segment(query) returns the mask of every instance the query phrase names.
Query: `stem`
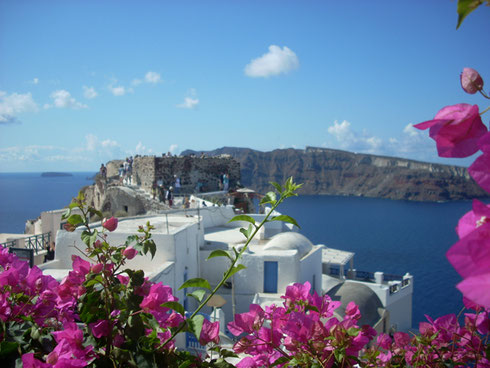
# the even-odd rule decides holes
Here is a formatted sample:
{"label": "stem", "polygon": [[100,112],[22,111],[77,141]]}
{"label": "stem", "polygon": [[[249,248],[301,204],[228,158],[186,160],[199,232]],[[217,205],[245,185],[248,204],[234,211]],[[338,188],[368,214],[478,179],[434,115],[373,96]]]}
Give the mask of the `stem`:
{"label": "stem", "polygon": [[[286,198],[290,191],[284,190],[281,194],[281,196],[274,204],[269,212],[259,225],[254,227],[255,229],[251,236],[249,236],[244,246],[237,256],[232,262],[230,267],[216,287],[212,291],[209,295],[198,307],[191,315],[188,319],[192,319],[208,302],[215,293],[219,290],[229,277],[234,267],[243,254],[247,249],[250,242],[256,235],[262,226],[266,223],[268,219],[281,202]],[[186,321],[178,327],[171,335],[167,340],[157,347],[157,351],[166,345],[179,333],[183,330],[187,323]]]}
{"label": "stem", "polygon": [[490,110],[490,107],[487,108],[480,113],[480,116],[484,114],[485,113]]}
{"label": "stem", "polygon": [[479,91],[483,96],[484,97],[488,99],[490,99],[490,96],[487,95],[483,90],[484,89],[480,89]]}

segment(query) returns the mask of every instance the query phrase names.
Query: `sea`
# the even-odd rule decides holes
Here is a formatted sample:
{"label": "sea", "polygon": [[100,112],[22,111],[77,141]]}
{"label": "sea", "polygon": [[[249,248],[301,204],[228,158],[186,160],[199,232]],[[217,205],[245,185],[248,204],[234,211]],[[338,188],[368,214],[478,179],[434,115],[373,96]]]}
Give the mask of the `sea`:
{"label": "sea", "polygon": [[[295,218],[301,227],[301,232],[315,244],[323,244],[329,247],[354,252],[354,267],[358,270],[403,275],[407,272],[414,276],[413,315],[413,324],[416,328],[419,322],[425,321],[427,315],[433,318],[451,313],[458,314],[462,307],[462,296],[455,286],[461,279],[447,261],[444,253],[458,240],[455,231],[455,227],[460,217],[471,208],[471,201],[461,201],[441,203],[400,201],[372,198],[311,195],[288,198],[280,207],[279,211]],[[94,172],[73,172],[72,176],[56,177],[42,177],[40,173],[0,173],[0,233],[24,233],[26,219],[36,219],[42,211],[62,208],[70,203],[72,197],[76,196],[80,188],[93,182]]]}

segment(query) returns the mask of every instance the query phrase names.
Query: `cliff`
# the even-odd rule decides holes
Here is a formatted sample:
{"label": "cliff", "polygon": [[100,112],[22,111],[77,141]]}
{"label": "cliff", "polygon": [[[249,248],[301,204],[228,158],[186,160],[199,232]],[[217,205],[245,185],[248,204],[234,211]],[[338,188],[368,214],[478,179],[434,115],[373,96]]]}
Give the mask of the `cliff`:
{"label": "cliff", "polygon": [[[235,158],[241,165],[241,184],[262,193],[271,190],[270,181],[281,183],[291,175],[297,183],[303,183],[300,194],[311,194],[360,196],[419,201],[445,201],[489,197],[488,193],[482,190],[470,177],[465,167],[428,163],[399,158],[354,153],[338,150],[310,147],[304,150],[294,149],[280,149],[269,152],[262,152],[246,148],[224,147],[216,150],[205,152],[209,156],[228,154]],[[181,155],[197,154],[197,152],[188,150]]]}

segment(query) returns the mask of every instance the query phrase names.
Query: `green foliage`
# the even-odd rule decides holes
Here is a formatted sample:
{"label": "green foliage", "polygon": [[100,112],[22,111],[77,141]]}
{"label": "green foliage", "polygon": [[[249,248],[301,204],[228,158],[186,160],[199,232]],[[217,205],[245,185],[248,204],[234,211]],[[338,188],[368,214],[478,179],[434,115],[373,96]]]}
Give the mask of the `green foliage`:
{"label": "green foliage", "polygon": [[291,217],[287,215],[279,215],[279,216],[272,217],[270,221],[281,221],[285,222],[290,223],[300,228],[300,227],[294,218]]}
{"label": "green foliage", "polygon": [[189,288],[193,287],[204,288],[210,290],[211,290],[211,287],[208,281],[204,279],[200,278],[194,278],[188,280],[182,284],[178,290],[181,290],[185,288]]}
{"label": "green foliage", "polygon": [[[457,29],[459,28],[465,18],[472,12],[481,5],[485,3],[485,0],[458,0],[458,4],[457,9],[458,16]],[[489,4],[490,6],[490,0],[486,0],[488,6]]]}
{"label": "green foliage", "polygon": [[226,257],[233,261],[233,259],[230,254],[226,251],[219,249],[217,250],[213,250],[210,254],[207,259],[208,260],[212,258],[219,257]]}

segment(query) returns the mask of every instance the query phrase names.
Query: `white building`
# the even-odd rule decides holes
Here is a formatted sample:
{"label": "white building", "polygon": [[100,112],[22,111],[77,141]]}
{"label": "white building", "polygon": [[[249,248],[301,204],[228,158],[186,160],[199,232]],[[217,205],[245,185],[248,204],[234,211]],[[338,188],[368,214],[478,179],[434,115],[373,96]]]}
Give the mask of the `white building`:
{"label": "white building", "polygon": [[[233,314],[247,312],[252,302],[264,305],[272,303],[281,304],[287,286],[296,282],[303,283],[308,281],[319,294],[328,293],[333,299],[342,301],[343,306],[338,309],[338,314],[341,318],[346,305],[352,299],[359,305],[363,318],[362,323],[369,323],[379,331],[406,330],[411,327],[412,310],[413,277],[408,274],[404,277],[357,271],[353,267],[353,253],[327,248],[323,245],[314,245],[304,236],[294,231],[292,225],[275,221],[266,223],[239,261],[247,267],[233,276],[218,293],[226,302],[223,307],[226,323],[233,319]],[[195,300],[184,295],[192,290],[177,290],[186,280],[197,277],[206,278],[213,287],[219,282],[230,262],[226,257],[218,257],[206,260],[214,249],[230,250],[242,248],[246,239],[238,228],[248,226],[248,223],[228,222],[235,214],[232,206],[217,207],[208,202],[208,206],[184,211],[171,211],[161,214],[120,219],[117,230],[109,234],[108,241],[112,245],[124,243],[128,235],[136,233],[138,227],[148,221],[156,228],[151,232],[157,248],[155,257],[151,259],[150,255],[136,257],[128,262],[128,267],[145,270],[145,275],[155,282],[161,281],[172,287],[174,293],[190,312],[196,308]],[[63,279],[71,269],[71,254],[82,255],[77,248],[84,249],[84,245],[80,238],[82,228],[73,232],[59,231],[56,240],[56,259],[40,266],[43,271],[59,280]],[[251,215],[259,223],[266,215]],[[213,310],[207,306],[203,312],[212,314]],[[100,223],[91,226],[100,228]]]}

